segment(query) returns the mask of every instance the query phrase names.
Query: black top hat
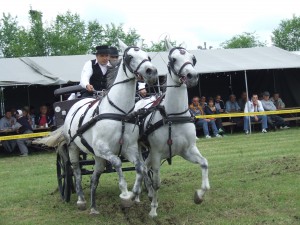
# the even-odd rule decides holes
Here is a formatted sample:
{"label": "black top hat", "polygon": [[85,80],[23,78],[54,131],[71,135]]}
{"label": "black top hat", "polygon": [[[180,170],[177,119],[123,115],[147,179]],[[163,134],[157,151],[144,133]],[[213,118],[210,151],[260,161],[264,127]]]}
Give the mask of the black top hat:
{"label": "black top hat", "polygon": [[110,47],[110,56],[119,56],[119,53],[117,48],[115,47]]}
{"label": "black top hat", "polygon": [[110,54],[110,50],[108,46],[106,45],[100,45],[102,46],[97,46],[96,48],[96,52],[94,53],[95,55],[100,54],[102,54],[107,55],[105,54],[109,55]]}

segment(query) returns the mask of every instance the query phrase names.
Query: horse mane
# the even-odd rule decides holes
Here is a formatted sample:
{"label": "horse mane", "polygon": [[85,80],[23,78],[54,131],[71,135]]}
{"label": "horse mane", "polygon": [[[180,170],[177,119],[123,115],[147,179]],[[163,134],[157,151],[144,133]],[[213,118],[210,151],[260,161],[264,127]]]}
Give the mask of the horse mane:
{"label": "horse mane", "polygon": [[114,83],[117,76],[118,72],[121,62],[121,59],[115,67],[108,67],[107,76],[107,88],[109,89]]}

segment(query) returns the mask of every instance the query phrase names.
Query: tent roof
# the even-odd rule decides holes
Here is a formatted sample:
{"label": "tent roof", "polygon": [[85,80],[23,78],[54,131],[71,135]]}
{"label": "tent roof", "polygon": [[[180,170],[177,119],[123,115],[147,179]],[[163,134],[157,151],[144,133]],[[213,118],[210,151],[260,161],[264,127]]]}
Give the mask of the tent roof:
{"label": "tent roof", "polygon": [[[93,55],[76,55],[74,56],[62,56],[40,57],[5,58],[0,59],[0,86],[13,85],[21,85],[40,84],[45,85],[64,84],[70,82],[79,82],[82,68],[85,62],[96,57]],[[249,70],[277,69],[292,68],[300,68],[300,56],[276,47],[259,47],[255,48],[233,49],[198,50],[189,51],[194,54],[197,60],[196,69],[199,73],[210,73],[227,72]],[[152,59],[153,64],[158,68],[159,75],[165,75],[168,71],[167,67],[168,57],[168,52],[150,52],[149,54]]]}

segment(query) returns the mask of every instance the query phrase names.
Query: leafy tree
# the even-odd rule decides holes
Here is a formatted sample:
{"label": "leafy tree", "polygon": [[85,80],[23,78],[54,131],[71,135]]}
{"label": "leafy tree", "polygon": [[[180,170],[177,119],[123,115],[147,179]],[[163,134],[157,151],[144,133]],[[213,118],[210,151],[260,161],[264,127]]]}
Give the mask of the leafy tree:
{"label": "leafy tree", "polygon": [[89,47],[85,37],[85,23],[80,18],[79,14],[72,14],[68,11],[65,15],[57,15],[56,19],[46,31],[47,47],[48,55],[72,55],[87,54]]}
{"label": "leafy tree", "polygon": [[3,17],[0,22],[0,46],[2,53],[4,57],[16,57],[21,56],[25,53],[23,52],[24,42],[24,38],[26,35],[25,29],[22,27],[18,26],[18,21],[17,23],[16,16],[14,19],[9,13],[8,15],[4,14],[3,13]]}
{"label": "leafy tree", "polygon": [[261,47],[266,46],[266,43],[264,42],[259,41],[257,35],[256,37],[255,32],[251,33],[245,32],[244,33],[237,35],[226,41],[222,43],[221,44],[220,46],[226,49],[239,48],[244,48]]}
{"label": "leafy tree", "polygon": [[282,48],[289,51],[299,51],[300,49],[300,16],[298,17],[297,18],[294,14],[292,19],[282,20],[280,24],[279,23],[279,27],[272,32],[273,36],[271,38],[275,46]]}

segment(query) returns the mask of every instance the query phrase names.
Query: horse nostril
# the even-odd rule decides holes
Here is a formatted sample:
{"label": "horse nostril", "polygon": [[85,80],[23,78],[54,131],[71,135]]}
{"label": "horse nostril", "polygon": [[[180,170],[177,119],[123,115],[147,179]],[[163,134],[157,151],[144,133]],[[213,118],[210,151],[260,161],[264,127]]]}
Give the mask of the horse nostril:
{"label": "horse nostril", "polygon": [[192,74],[188,73],[187,76],[188,79],[191,79],[192,78]]}
{"label": "horse nostril", "polygon": [[152,69],[148,68],[146,71],[146,72],[149,76],[152,72]]}

